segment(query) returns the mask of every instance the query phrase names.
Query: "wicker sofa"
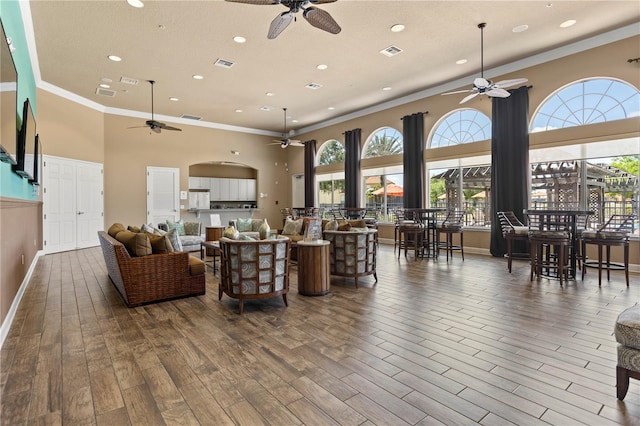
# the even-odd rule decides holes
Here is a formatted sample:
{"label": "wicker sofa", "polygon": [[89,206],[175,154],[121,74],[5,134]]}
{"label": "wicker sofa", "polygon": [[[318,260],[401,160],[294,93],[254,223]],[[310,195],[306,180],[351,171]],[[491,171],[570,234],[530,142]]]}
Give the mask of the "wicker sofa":
{"label": "wicker sofa", "polygon": [[239,300],[239,312],[242,316],[244,300],[268,298],[282,295],[285,306],[288,306],[287,295],[289,288],[290,238],[280,236],[271,239],[251,241],[245,240],[234,240],[224,237],[220,239],[221,259],[221,270],[219,288],[219,297],[221,301],[223,293],[232,298]]}
{"label": "wicker sofa", "polygon": [[205,268],[203,262],[185,252],[174,252],[136,257],[132,257],[123,244],[104,231],[99,231],[98,234],[108,273],[111,280],[128,307],[133,307],[141,305],[180,297],[201,295],[205,295]]}
{"label": "wicker sofa", "polygon": [[358,279],[364,276],[373,275],[377,283],[376,263],[377,237],[377,229],[360,228],[348,231],[328,230],[323,231],[323,238],[330,242],[330,274],[332,275],[355,278],[355,287],[358,288]]}

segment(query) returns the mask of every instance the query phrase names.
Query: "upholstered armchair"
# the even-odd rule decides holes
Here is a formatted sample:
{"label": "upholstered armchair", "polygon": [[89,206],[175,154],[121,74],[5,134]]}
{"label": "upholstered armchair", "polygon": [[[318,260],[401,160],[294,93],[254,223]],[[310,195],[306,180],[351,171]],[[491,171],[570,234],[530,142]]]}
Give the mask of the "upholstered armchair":
{"label": "upholstered armchair", "polygon": [[219,240],[221,252],[221,274],[219,286],[219,297],[221,301],[223,293],[232,298],[239,300],[239,312],[242,316],[244,301],[248,299],[261,299],[282,296],[285,306],[289,306],[286,297],[289,290],[290,240],[286,237],[280,236],[276,238],[252,241],[246,240],[232,240],[224,237]]}
{"label": "upholstered armchair", "polygon": [[358,288],[358,279],[363,276],[373,275],[377,283],[376,264],[376,252],[377,246],[376,242],[377,230],[373,229],[363,228],[362,229],[343,231],[337,231],[325,230],[323,233],[324,239],[330,242],[330,274],[345,277],[353,277],[355,281],[355,287]]}

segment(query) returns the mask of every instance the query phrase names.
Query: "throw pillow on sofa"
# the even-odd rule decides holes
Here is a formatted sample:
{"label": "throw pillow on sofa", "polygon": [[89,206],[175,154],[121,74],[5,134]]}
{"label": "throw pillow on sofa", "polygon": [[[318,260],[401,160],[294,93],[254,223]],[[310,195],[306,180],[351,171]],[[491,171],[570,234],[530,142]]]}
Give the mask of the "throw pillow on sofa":
{"label": "throw pillow on sofa", "polygon": [[184,223],[182,219],[177,222],[175,222],[168,220],[166,221],[168,229],[170,232],[172,229],[176,229],[178,233],[178,236],[185,236],[185,232]]}
{"label": "throw pillow on sofa", "polygon": [[249,232],[253,231],[252,226],[252,219],[248,219],[238,218],[236,222],[238,232]]}
{"label": "throw pillow on sofa", "polygon": [[152,248],[149,239],[145,233],[136,233],[126,230],[117,233],[115,238],[124,245],[127,250],[132,257],[139,257],[152,254]]}
{"label": "throw pillow on sofa", "polygon": [[182,243],[181,242],[177,229],[173,229],[169,231],[164,235],[170,240],[170,241],[174,251],[183,251]]}
{"label": "throw pillow on sofa", "polygon": [[152,233],[145,233],[149,239],[151,246],[152,250],[152,254],[162,254],[174,252],[172,244],[169,238],[165,235],[159,235]]}
{"label": "throw pillow on sofa", "polygon": [[107,232],[111,237],[115,238],[118,233],[127,229],[120,223],[114,223],[107,231]]}
{"label": "throw pillow on sofa", "polygon": [[303,219],[292,220],[287,218],[281,235],[301,235],[302,231],[303,223]]}
{"label": "throw pillow on sofa", "polygon": [[239,238],[239,231],[234,228],[236,227],[230,226],[223,231],[223,237],[224,237],[235,240]]}
{"label": "throw pillow on sofa", "polygon": [[332,220],[328,222],[327,222],[325,226],[324,230],[334,231],[338,230],[338,223],[336,220]]}
{"label": "throw pillow on sofa", "polygon": [[184,222],[184,229],[185,235],[192,235],[199,236],[200,234],[200,223],[198,222]]}

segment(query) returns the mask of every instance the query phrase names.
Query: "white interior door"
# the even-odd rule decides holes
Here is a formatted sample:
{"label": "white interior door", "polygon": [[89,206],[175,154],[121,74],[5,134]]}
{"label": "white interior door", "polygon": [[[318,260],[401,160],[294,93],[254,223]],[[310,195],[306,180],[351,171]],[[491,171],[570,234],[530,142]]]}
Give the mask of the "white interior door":
{"label": "white interior door", "polygon": [[292,175],[292,206],[304,206],[305,204],[304,179],[304,175]]}
{"label": "white interior door", "polygon": [[43,160],[43,211],[44,217],[43,228],[45,253],[52,253],[99,245],[97,231],[104,229],[103,216],[103,180],[102,165],[97,163],[91,163],[57,157],[45,156]]}
{"label": "white interior door", "polygon": [[180,205],[179,183],[180,177],[178,168],[147,167],[147,223],[155,225],[165,222],[168,219],[176,222],[180,216],[179,203]]}

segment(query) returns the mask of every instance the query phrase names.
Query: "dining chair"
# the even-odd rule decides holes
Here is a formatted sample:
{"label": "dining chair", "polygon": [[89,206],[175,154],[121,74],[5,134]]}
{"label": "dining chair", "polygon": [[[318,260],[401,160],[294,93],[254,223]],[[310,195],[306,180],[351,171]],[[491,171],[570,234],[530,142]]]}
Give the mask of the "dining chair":
{"label": "dining chair", "polygon": [[[629,215],[612,215],[606,223],[599,230],[586,230],[582,232],[581,250],[584,258],[582,270],[582,279],[584,279],[587,267],[598,268],[598,280],[599,286],[601,286],[602,272],[604,268],[607,272],[607,280],[610,281],[610,270],[624,270],[627,288],[629,285],[629,236],[634,230],[635,215],[631,214]],[[611,262],[611,247],[623,247],[623,263]],[[598,254],[597,261],[586,261],[586,249],[589,244],[597,246],[597,250]],[[602,255],[603,248],[606,248],[606,258],[603,265],[603,259]]]}
{"label": "dining chair", "polygon": [[529,228],[522,223],[516,216],[513,211],[501,211],[496,213],[499,219],[503,236],[506,241],[507,247],[508,271],[512,273],[513,247],[513,241],[526,241],[528,244],[529,238]]}

